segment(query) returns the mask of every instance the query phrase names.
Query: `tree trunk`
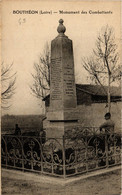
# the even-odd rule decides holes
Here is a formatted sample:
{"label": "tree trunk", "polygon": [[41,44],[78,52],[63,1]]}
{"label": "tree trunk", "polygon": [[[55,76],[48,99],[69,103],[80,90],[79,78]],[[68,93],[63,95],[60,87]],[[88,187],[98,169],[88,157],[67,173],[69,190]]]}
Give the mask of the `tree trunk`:
{"label": "tree trunk", "polygon": [[112,111],[111,110],[111,101],[110,88],[110,74],[108,74],[108,112]]}

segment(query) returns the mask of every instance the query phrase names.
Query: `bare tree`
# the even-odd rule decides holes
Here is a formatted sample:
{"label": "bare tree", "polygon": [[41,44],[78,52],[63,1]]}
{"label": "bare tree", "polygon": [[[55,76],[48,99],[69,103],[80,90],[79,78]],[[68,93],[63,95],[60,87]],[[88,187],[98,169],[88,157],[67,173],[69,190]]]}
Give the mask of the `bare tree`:
{"label": "bare tree", "polygon": [[[118,81],[121,79],[121,68],[119,62],[119,55],[117,51],[117,45],[115,42],[115,38],[113,28],[112,28],[107,25],[108,26],[103,27],[100,32],[96,40],[95,50],[94,48],[93,50],[93,54],[89,57],[85,58],[82,59],[83,67],[87,70],[90,75],[90,79],[97,84],[101,85],[101,86],[103,89],[108,98],[108,111],[110,112],[111,103],[110,98],[110,87],[113,82]],[[108,88],[107,92],[106,90],[103,86],[107,84]]]}
{"label": "bare tree", "polygon": [[31,86],[30,87],[32,93],[35,97],[43,99],[49,92],[50,88],[50,72],[49,74],[50,70],[50,51],[49,46],[47,43],[44,50],[42,55],[41,53],[41,55],[39,61],[39,63],[34,63],[34,74],[31,74],[33,78],[33,82]]}
{"label": "bare tree", "polygon": [[13,72],[13,62],[11,65],[5,66],[3,62],[1,66],[1,89],[2,87],[1,92],[2,107],[3,109],[7,109],[11,106],[10,104],[10,100],[14,94],[15,92],[16,75],[16,71],[14,74]]}

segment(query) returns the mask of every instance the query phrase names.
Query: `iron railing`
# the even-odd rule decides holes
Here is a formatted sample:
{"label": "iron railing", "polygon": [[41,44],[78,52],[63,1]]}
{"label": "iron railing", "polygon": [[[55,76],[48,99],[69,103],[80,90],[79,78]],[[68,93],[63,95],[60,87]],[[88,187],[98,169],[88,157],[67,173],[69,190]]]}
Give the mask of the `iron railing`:
{"label": "iron railing", "polygon": [[89,133],[85,129],[84,133],[75,134],[75,136],[69,136],[67,134],[61,138],[57,139],[53,138],[46,138],[31,136],[29,136],[1,135],[1,163],[3,167],[17,169],[24,171],[29,171],[47,174],[56,176],[65,177],[86,173],[90,171],[94,171],[103,168],[107,168],[121,164],[121,136],[115,133],[111,134],[99,133]]}

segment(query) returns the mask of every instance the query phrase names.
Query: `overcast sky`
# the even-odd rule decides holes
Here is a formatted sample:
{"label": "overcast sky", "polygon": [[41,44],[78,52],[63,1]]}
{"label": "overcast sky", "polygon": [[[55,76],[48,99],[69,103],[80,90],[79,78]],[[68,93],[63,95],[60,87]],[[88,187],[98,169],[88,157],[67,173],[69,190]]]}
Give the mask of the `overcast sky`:
{"label": "overcast sky", "polygon": [[[102,26],[104,26],[107,24],[114,27],[115,31],[116,39],[118,45],[120,41],[120,2],[106,2],[101,1],[95,2],[72,2],[44,1],[32,1],[34,0],[26,1],[10,1],[4,0],[2,8],[2,60],[5,65],[13,63],[13,68],[17,73],[16,92],[12,100],[12,106],[9,110],[2,112],[5,114],[40,114],[44,111],[41,106],[41,102],[31,95],[30,91],[29,86],[32,82],[31,72],[33,74],[33,66],[34,62],[38,62],[39,60],[40,53],[42,53],[46,42],[50,43],[58,34],[57,32],[58,22],[61,17],[64,21],[64,24],[66,28],[65,34],[73,41],[74,59],[75,66],[76,80],[77,83],[87,83],[86,75],[87,75],[82,66],[81,61],[82,56],[89,56],[95,44],[96,37]],[[39,12],[40,10],[45,11],[52,11],[52,14],[13,14],[13,10],[36,10]],[[88,14],[59,14],[59,10],[68,11],[84,11]],[[89,10],[96,11],[109,11],[113,14],[89,14]]]}

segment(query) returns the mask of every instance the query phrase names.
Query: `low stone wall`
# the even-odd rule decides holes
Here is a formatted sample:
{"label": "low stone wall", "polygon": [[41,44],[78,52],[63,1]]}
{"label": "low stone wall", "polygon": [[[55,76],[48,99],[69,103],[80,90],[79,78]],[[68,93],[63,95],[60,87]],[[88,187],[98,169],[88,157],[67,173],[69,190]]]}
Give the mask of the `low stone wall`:
{"label": "low stone wall", "polygon": [[[104,121],[104,116],[107,111],[106,104],[104,103],[95,103],[91,105],[80,105],[78,106],[79,114],[79,123],[82,127],[86,126],[84,127],[99,127]],[[111,118],[115,123],[115,132],[120,132],[121,126],[121,113],[122,103],[120,102],[113,103],[112,101],[111,106]]]}

